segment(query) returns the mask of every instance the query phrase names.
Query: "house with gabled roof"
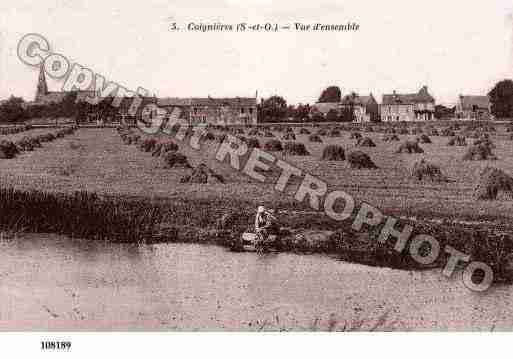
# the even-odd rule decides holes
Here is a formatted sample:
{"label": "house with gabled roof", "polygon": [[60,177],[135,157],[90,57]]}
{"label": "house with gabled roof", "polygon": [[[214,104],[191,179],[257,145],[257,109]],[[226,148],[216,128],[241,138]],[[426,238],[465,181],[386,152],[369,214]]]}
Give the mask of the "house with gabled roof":
{"label": "house with gabled roof", "polygon": [[490,100],[488,96],[478,95],[460,95],[458,99],[458,103],[456,105],[456,109],[455,114],[457,118],[464,119],[472,119],[476,120],[485,119],[491,119],[491,105]]}
{"label": "house with gabled roof", "polygon": [[355,93],[353,93],[343,97],[341,100],[341,107],[344,109],[352,109],[353,117],[353,121],[358,123],[369,122],[379,122],[379,106],[371,92],[368,96],[361,96]]}
{"label": "house with gabled roof", "polygon": [[400,94],[395,91],[391,94],[384,94],[381,106],[381,121],[386,122],[413,121],[428,121],[434,119],[435,107],[435,98],[429,94],[427,86],[423,86],[417,93],[405,94]]}

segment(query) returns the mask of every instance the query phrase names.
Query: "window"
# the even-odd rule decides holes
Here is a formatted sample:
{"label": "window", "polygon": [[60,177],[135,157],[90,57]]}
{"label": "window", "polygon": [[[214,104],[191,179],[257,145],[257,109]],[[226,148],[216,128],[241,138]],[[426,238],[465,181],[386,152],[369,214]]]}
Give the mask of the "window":
{"label": "window", "polygon": [[244,108],[241,108],[241,114],[244,114],[245,112]]}
{"label": "window", "polygon": [[249,114],[253,114],[253,109],[251,106],[249,109]]}

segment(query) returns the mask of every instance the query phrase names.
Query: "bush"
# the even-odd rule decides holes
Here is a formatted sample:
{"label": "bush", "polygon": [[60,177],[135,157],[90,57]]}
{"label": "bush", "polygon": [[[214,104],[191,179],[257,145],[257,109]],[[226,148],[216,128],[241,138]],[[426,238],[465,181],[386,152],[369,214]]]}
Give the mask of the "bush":
{"label": "bush", "polygon": [[284,145],[283,149],[283,153],[287,155],[304,156],[310,155],[305,146],[303,143],[295,142],[286,142]]}
{"label": "bush", "polygon": [[308,139],[309,139],[310,142],[314,142],[321,143],[322,141],[322,139],[317,135],[310,135]]}
{"label": "bush", "polygon": [[267,151],[274,152],[279,151],[283,151],[283,147],[281,142],[278,140],[268,140],[264,145],[264,150]]}
{"label": "bush", "polygon": [[498,193],[503,192],[508,193],[509,195],[513,194],[513,178],[502,171],[496,168],[491,167],[487,167],[480,173],[480,179],[474,190],[474,194],[476,199],[483,200],[493,200],[497,199]]}
{"label": "bush", "polygon": [[424,151],[420,146],[417,141],[415,141],[407,140],[400,145],[397,151],[397,153],[423,153]]}
{"label": "bush", "polygon": [[350,152],[347,159],[349,163],[351,168],[356,169],[376,169],[378,168],[371,159],[370,156],[363,152],[359,151]]}
{"label": "bush", "polygon": [[425,134],[423,134],[418,137],[417,136],[417,141],[424,144],[431,144],[432,142],[430,138]]}
{"label": "bush", "polygon": [[362,147],[374,147],[376,146],[374,142],[368,137],[364,137],[357,140],[357,146]]}
{"label": "bush", "polygon": [[176,167],[187,168],[192,168],[188,161],[186,156],[178,152],[168,152],[163,155],[164,168],[172,168]]}
{"label": "bush", "polygon": [[329,145],[324,148],[322,155],[322,160],[335,161],[344,161],[345,159],[345,153],[344,148],[338,145]]}
{"label": "bush", "polygon": [[412,176],[416,178],[420,181],[426,179],[433,181],[440,182],[447,182],[447,177],[443,175],[439,167],[426,161],[423,159],[419,162],[415,163],[413,167],[411,172]]}
{"label": "bush", "polygon": [[497,158],[492,152],[491,148],[483,144],[477,144],[479,145],[474,145],[468,148],[468,149],[464,156],[463,155],[463,160],[496,160]]}
{"label": "bush", "polygon": [[461,136],[456,136],[454,137],[453,137],[449,140],[447,145],[450,146],[465,146],[467,145],[465,137]]}

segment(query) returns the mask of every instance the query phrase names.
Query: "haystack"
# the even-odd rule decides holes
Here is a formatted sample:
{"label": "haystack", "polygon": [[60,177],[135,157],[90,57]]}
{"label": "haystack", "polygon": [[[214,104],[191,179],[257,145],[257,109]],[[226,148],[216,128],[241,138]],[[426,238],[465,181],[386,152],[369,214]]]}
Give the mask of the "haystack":
{"label": "haystack", "polygon": [[389,128],[385,128],[383,132],[389,134],[395,134],[396,132],[395,128],[391,127],[387,127]]}
{"label": "haystack", "polygon": [[308,138],[309,141],[312,142],[322,143],[322,140],[320,136],[313,134],[315,135],[310,135]]}
{"label": "haystack", "polygon": [[260,148],[260,144],[257,138],[249,138],[246,142],[248,148]]}
{"label": "haystack", "polygon": [[449,146],[465,146],[467,145],[465,137],[461,136],[453,136],[455,137],[451,137],[447,144]]}
{"label": "haystack", "polygon": [[34,142],[36,142],[33,138],[28,136],[24,136],[24,137],[17,141],[16,144],[17,148],[22,151],[33,151],[36,146],[35,146]]}
{"label": "haystack", "polygon": [[445,128],[441,131],[441,135],[445,137],[452,137],[456,136],[455,132],[451,129],[449,128]]}
{"label": "haystack", "polygon": [[344,148],[338,145],[329,145],[324,148],[321,159],[323,160],[332,161],[344,161],[345,159],[345,152]]}
{"label": "haystack", "polygon": [[319,129],[316,134],[319,136],[325,136],[327,135],[327,131],[324,129]]}
{"label": "haystack", "polygon": [[224,178],[220,175],[216,173],[212,170],[203,163],[193,169],[192,173],[181,178],[180,182],[183,183],[211,184],[221,183],[225,183]]}
{"label": "haystack", "polygon": [[417,137],[417,141],[424,144],[431,144],[432,142],[428,135],[424,134],[421,134],[421,135]]}
{"label": "haystack", "polygon": [[397,153],[423,153],[424,151],[420,146],[417,141],[415,141],[407,140],[401,144],[396,152]]}
{"label": "haystack", "polygon": [[438,136],[440,135],[439,131],[435,128],[433,128],[428,131],[429,135],[434,136]]}
{"label": "haystack", "polygon": [[491,149],[495,148],[495,144],[487,137],[482,136],[484,137],[474,140],[473,145],[483,145],[488,147]]}
{"label": "haystack", "polygon": [[350,139],[358,139],[362,138],[362,137],[361,133],[357,132],[352,132],[350,135]]}
{"label": "haystack", "polygon": [[287,155],[302,156],[307,156],[311,154],[307,151],[307,150],[304,144],[299,142],[286,142],[283,149],[283,153]]}
{"label": "haystack", "polygon": [[178,151],[179,148],[178,145],[170,140],[166,140],[168,141],[162,141],[157,143],[152,153],[152,156],[158,157],[168,152]]}
{"label": "haystack", "polygon": [[267,130],[264,134],[264,137],[268,137],[271,138],[276,136],[272,133],[273,132],[268,131]]}
{"label": "haystack", "polygon": [[210,141],[214,141],[216,140],[216,136],[211,132],[206,132],[206,134],[204,136],[205,140]]}
{"label": "haystack", "polygon": [[488,146],[484,144],[477,144],[479,145],[474,145],[468,148],[467,153],[463,156],[463,160],[495,160],[498,158],[492,153],[492,149]]}
{"label": "haystack", "polygon": [[304,128],[302,128],[299,130],[299,134],[309,135],[311,133],[308,129]]}
{"label": "haystack", "polygon": [[443,175],[439,167],[422,159],[421,161],[415,163],[412,168],[411,175],[416,178],[420,181],[425,179],[437,182],[447,182],[447,177]]}
{"label": "haystack", "polygon": [[264,150],[267,151],[273,152],[278,151],[283,151],[283,147],[281,142],[278,140],[273,140],[275,139],[267,141],[264,145]]}
{"label": "haystack", "polygon": [[360,147],[374,147],[376,146],[374,142],[368,137],[364,137],[359,139],[358,140],[356,145]]}
{"label": "haystack", "polygon": [[378,168],[371,159],[370,156],[363,152],[359,151],[350,152],[347,158],[351,168],[356,169],[376,169]]}
{"label": "haystack", "polygon": [[157,143],[157,139],[152,137],[145,137],[139,144],[139,148],[141,151],[148,152],[152,152],[154,149]]}
{"label": "haystack", "polygon": [[474,195],[476,199],[483,200],[495,200],[500,192],[506,193],[511,197],[513,194],[513,178],[501,170],[491,167],[487,167],[481,172],[479,181],[474,190]]}
{"label": "haystack", "polygon": [[365,126],[364,128],[364,132],[371,133],[373,133],[375,131],[373,127],[371,126]]}
{"label": "haystack", "polygon": [[408,135],[409,133],[408,129],[404,127],[402,128],[400,128],[397,130],[398,134],[404,135]]}
{"label": "haystack", "polygon": [[329,133],[328,135],[331,137],[339,137],[341,136],[341,132],[337,129],[332,129]]}
{"label": "haystack", "polygon": [[192,168],[192,167],[189,163],[186,156],[178,152],[168,152],[163,155],[164,168],[174,168],[178,167],[185,168]]}
{"label": "haystack", "polygon": [[0,143],[0,159],[9,159],[13,158],[19,153],[19,149],[17,147],[13,142],[6,140],[1,140]]}
{"label": "haystack", "polygon": [[287,140],[289,141],[296,140],[296,137],[294,133],[292,132],[286,132],[282,137],[283,140]]}
{"label": "haystack", "polygon": [[399,137],[395,134],[385,134],[384,136],[383,134],[382,140],[385,142],[395,141],[399,141]]}

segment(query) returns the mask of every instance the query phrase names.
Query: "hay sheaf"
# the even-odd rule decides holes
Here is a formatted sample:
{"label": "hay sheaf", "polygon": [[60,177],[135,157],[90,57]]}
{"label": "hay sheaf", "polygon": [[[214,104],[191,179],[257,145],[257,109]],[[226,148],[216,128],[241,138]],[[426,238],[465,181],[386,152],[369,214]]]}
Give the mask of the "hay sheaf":
{"label": "hay sheaf", "polygon": [[283,140],[287,140],[289,141],[296,140],[296,137],[294,133],[292,132],[286,132],[282,137]]}
{"label": "hay sheaf", "polygon": [[284,145],[283,149],[283,153],[286,155],[301,156],[306,156],[310,155],[310,154],[303,143],[297,142],[286,142]]}
{"label": "hay sheaf", "polygon": [[376,144],[368,137],[361,137],[363,138],[359,138],[356,145],[360,147],[376,147]]}
{"label": "hay sheaf", "polygon": [[168,152],[164,154],[162,158],[164,163],[164,168],[174,168],[178,167],[183,168],[192,168],[192,166],[190,165],[186,156],[178,152]]}
{"label": "hay sheaf", "polygon": [[358,139],[362,138],[362,134],[359,132],[352,132],[350,135],[350,139]]}
{"label": "hay sheaf", "polygon": [[318,130],[316,134],[319,136],[325,136],[327,135],[327,131],[325,129],[322,129]]}
{"label": "hay sheaf", "polygon": [[422,160],[414,164],[411,171],[411,175],[419,181],[424,180],[430,180],[436,182],[447,182],[448,178],[442,174],[441,168],[437,166],[422,159]]}
{"label": "hay sheaf", "polygon": [[267,131],[264,133],[264,137],[272,138],[276,136],[271,132]]}
{"label": "hay sheaf", "polygon": [[299,130],[299,134],[308,135],[311,133],[308,129],[304,128],[302,128]]}
{"label": "hay sheaf", "polygon": [[180,182],[183,183],[209,184],[214,184],[225,183],[224,178],[220,175],[216,173],[204,164],[202,163],[193,169],[192,173],[181,178]]}
{"label": "hay sheaf", "polygon": [[281,142],[278,140],[268,140],[264,145],[264,150],[272,152],[283,151],[283,147]]}
{"label": "hay sheaf", "polygon": [[322,143],[322,140],[320,136],[313,134],[315,135],[310,135],[308,138],[309,141],[312,142]]}
{"label": "hay sheaf", "polygon": [[445,137],[452,137],[456,136],[455,132],[451,129],[449,128],[445,128],[441,131],[441,135]]}
{"label": "hay sheaf", "polygon": [[13,158],[19,153],[19,149],[18,148],[13,142],[6,140],[1,140],[0,143],[0,159],[9,159]]}
{"label": "hay sheaf", "polygon": [[414,135],[422,134],[423,133],[423,129],[420,127],[415,127],[411,129],[411,134]]}
{"label": "hay sheaf", "polygon": [[331,137],[339,137],[341,136],[341,132],[337,129],[334,129],[330,131],[328,135]]}
{"label": "hay sheaf", "polygon": [[468,149],[464,156],[463,155],[463,160],[496,160],[497,158],[493,153],[491,148],[488,146],[484,144],[477,144],[479,145],[474,145],[468,148]]}
{"label": "hay sheaf", "polygon": [[462,136],[455,136],[451,138],[450,139],[447,144],[449,146],[465,146],[467,145],[466,138]]}
{"label": "hay sheaf", "polygon": [[408,154],[417,153],[423,153],[424,151],[420,146],[418,142],[416,141],[407,140],[401,144],[396,152],[397,153],[410,153]]}
{"label": "hay sheaf", "polygon": [[398,136],[395,134],[385,134],[384,136],[383,134],[382,140],[385,142],[398,141],[400,140]]}
{"label": "hay sheaf", "polygon": [[405,135],[409,134],[409,132],[407,128],[401,128],[397,130],[398,134]]}
{"label": "hay sheaf", "polygon": [[421,134],[418,138],[417,136],[417,141],[423,144],[431,144],[432,142],[428,135],[424,134]]}
{"label": "hay sheaf", "polygon": [[345,159],[345,152],[344,148],[338,145],[329,145],[324,148],[321,159],[323,160],[332,161],[344,161]]}
{"label": "hay sheaf", "polygon": [[480,178],[474,190],[474,195],[477,200],[496,200],[500,192],[507,194],[511,199],[513,194],[513,178],[501,170],[491,167],[486,167],[480,174]]}
{"label": "hay sheaf", "polygon": [[351,168],[356,169],[376,169],[378,168],[375,163],[371,160],[370,156],[365,153],[361,151],[352,151],[354,152],[350,152],[347,158]]}

